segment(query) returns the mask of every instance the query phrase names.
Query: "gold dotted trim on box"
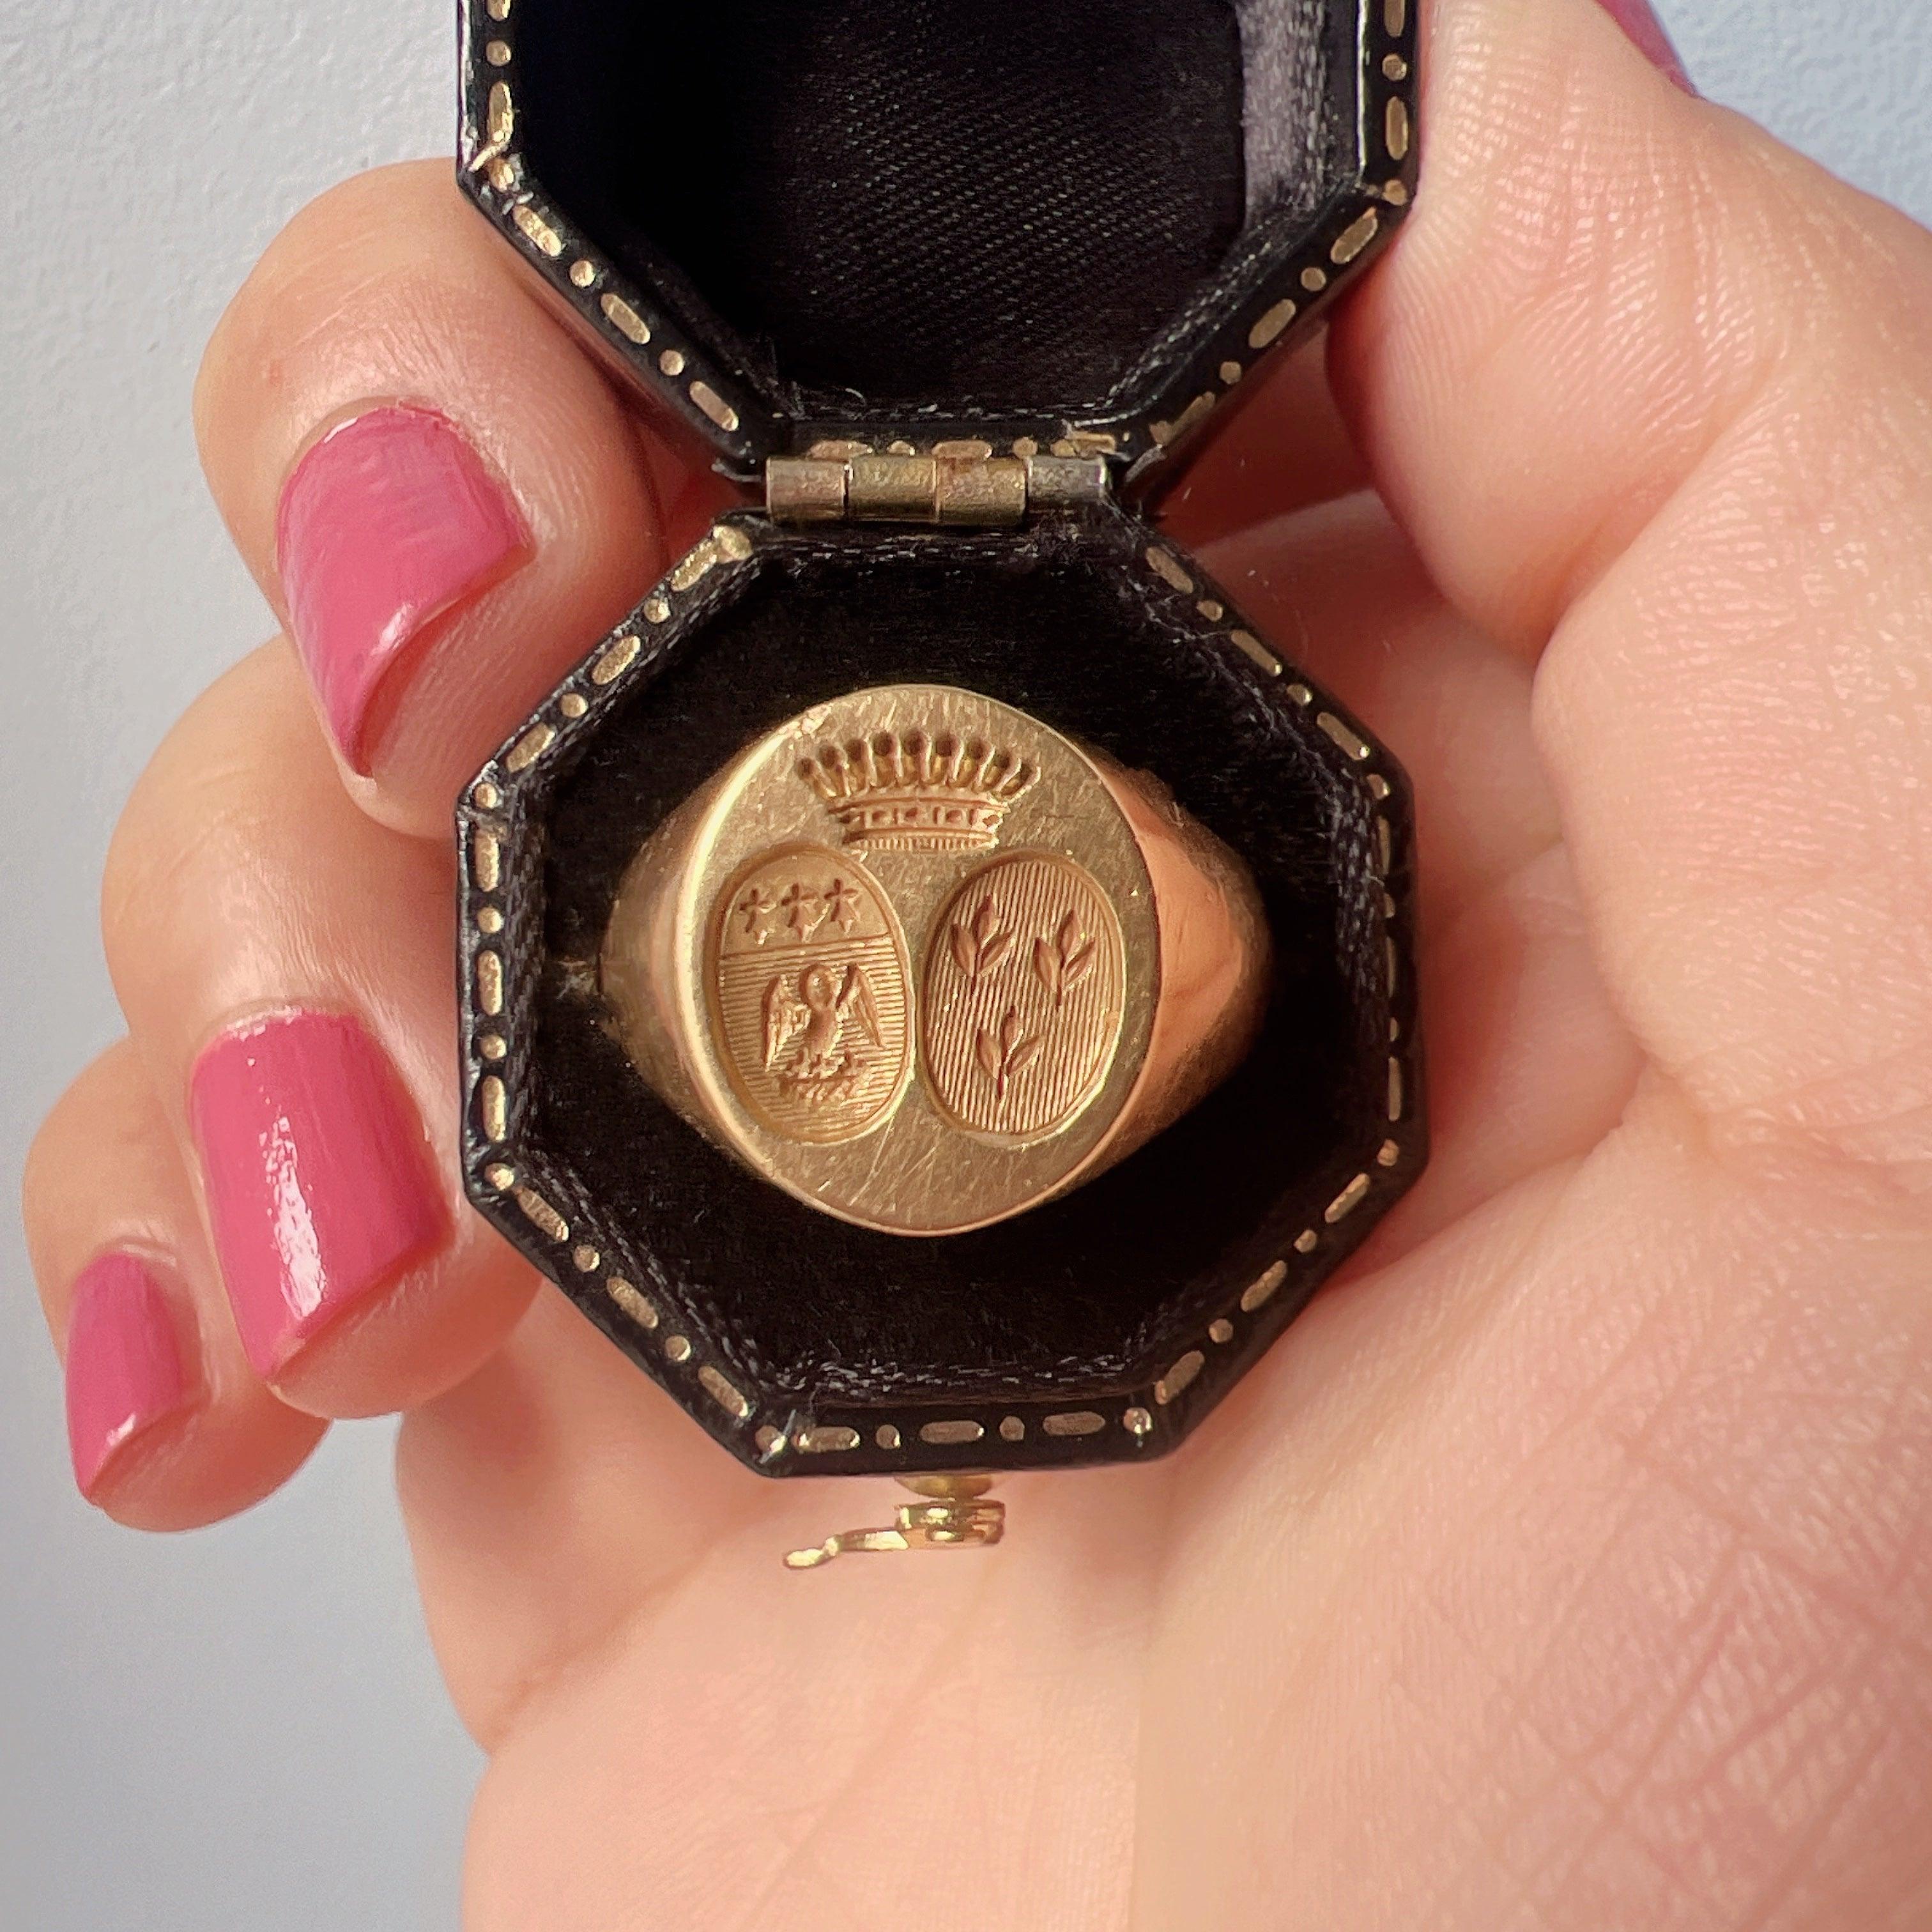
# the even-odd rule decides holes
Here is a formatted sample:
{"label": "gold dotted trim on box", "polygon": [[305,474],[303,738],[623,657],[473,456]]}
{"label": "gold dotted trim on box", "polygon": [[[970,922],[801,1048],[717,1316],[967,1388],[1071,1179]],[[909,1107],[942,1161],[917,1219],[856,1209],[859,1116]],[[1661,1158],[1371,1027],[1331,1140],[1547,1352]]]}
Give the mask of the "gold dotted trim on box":
{"label": "gold dotted trim on box", "polygon": [[[507,222],[553,276],[584,300],[585,320],[608,333],[623,353],[653,345],[665,324],[638,290],[622,289],[619,266],[530,189],[517,144],[519,130],[512,0],[480,0],[488,25],[478,29],[488,82],[481,120],[484,144],[467,164],[502,200]],[[1319,295],[1370,249],[1386,224],[1388,210],[1401,211],[1411,199],[1400,171],[1411,161],[1415,143],[1412,62],[1404,48],[1412,25],[1407,0],[1386,0],[1364,22],[1360,124],[1365,171],[1376,172],[1380,162],[1393,171],[1378,188],[1363,187],[1286,268],[1307,296]],[[1310,312],[1302,302],[1280,297],[1236,317],[1234,337],[1216,369],[1220,386],[1203,388],[1172,418],[1148,416],[1139,429],[1156,448],[1178,440],[1196,428],[1243,377],[1253,358],[1265,352]],[[655,371],[697,415],[729,436],[742,430],[742,416],[718,373],[705,371],[693,346],[673,343],[659,348]],[[1052,446],[1057,454],[1119,450],[1123,439],[1114,433],[1075,430],[1072,427]]]}
{"label": "gold dotted trim on box", "polygon": [[[472,876],[479,890],[494,893],[501,884],[501,848],[500,838],[494,828],[478,827],[472,835]],[[500,796],[493,785],[486,788],[492,799]],[[478,788],[479,799],[486,788]]]}
{"label": "gold dotted trim on box", "polygon": [[920,1440],[931,1446],[964,1446],[976,1443],[985,1436],[984,1424],[974,1419],[934,1420],[922,1425],[918,1432]]}
{"label": "gold dotted trim on box", "polygon": [[609,686],[622,676],[635,662],[641,650],[641,640],[635,634],[622,634],[601,652],[590,672],[592,683],[600,687]]}
{"label": "gold dotted trim on box", "polygon": [[512,774],[520,772],[534,764],[556,741],[556,729],[548,723],[540,723],[527,731],[504,758],[505,769]]}
{"label": "gold dotted trim on box", "polygon": [[1155,1384],[1155,1401],[1165,1407],[1195,1382],[1205,1364],[1205,1356],[1202,1352],[1196,1348],[1181,1356]]}
{"label": "gold dotted trim on box", "polygon": [[[1402,46],[1412,28],[1408,0],[1384,0],[1364,21],[1362,47],[1361,138],[1364,174],[1378,172],[1378,161],[1399,172],[1409,161],[1414,144],[1414,110],[1411,97],[1413,64]],[[1376,187],[1364,185],[1346,202],[1335,219],[1283,267],[1308,298],[1322,295],[1376,243],[1390,219],[1387,211],[1406,209],[1411,199],[1408,184],[1396,171]],[[1143,427],[1156,447],[1165,447],[1193,430],[1244,376],[1253,359],[1270,350],[1298,322],[1310,320],[1311,304],[1278,295],[1257,312],[1252,308],[1236,319],[1232,329],[1240,346],[1228,349],[1216,370],[1222,388],[1200,392],[1173,418],[1149,418]]]}
{"label": "gold dotted trim on box", "polygon": [[572,1236],[569,1224],[544,1196],[528,1186],[519,1186],[514,1190],[514,1199],[528,1220],[553,1241],[562,1244],[568,1243]]}
{"label": "gold dotted trim on box", "polygon": [[[501,755],[501,770],[507,777],[521,777],[550,756],[590,718],[598,701],[632,670],[642,654],[642,639],[635,630],[627,628],[601,646],[572,678],[554,693],[544,710]],[[673,566],[664,583],[670,591],[681,592],[693,589],[721,565],[742,562],[754,554],[754,538],[739,524],[720,521]],[[498,826],[486,824],[475,827],[470,838],[470,882],[478,892],[494,895],[502,885],[502,834]],[[496,810],[505,796],[498,781],[486,775],[470,788],[470,802],[482,809]],[[668,621],[674,608],[671,598],[662,589],[646,598],[643,614],[653,624]]]}
{"label": "gold dotted trim on box", "polygon": [[[1394,790],[1388,777],[1373,768],[1380,748],[1298,678],[1281,687],[1283,696],[1297,710],[1312,714],[1313,723],[1370,800],[1376,875],[1385,884],[1382,896],[1388,994],[1392,1002],[1399,991],[1402,949],[1397,936],[1400,908],[1386,886],[1395,858],[1393,825],[1381,808]],[[1178,596],[1190,599],[1191,615],[1234,646],[1247,661],[1271,680],[1283,676],[1285,664],[1250,629],[1222,627],[1232,614],[1220,598],[1196,595],[1202,587],[1177,553],[1156,542],[1143,553],[1152,575]],[[1380,1179],[1401,1166],[1403,1141],[1392,1133],[1380,1142],[1372,1162],[1348,1178],[1323,1213],[1321,1225],[1302,1229],[1291,1244],[1293,1254],[1305,1261],[1318,1252],[1325,1232],[1340,1226],[1362,1206]],[[1154,1384],[1151,1407],[1131,1412],[1149,1416],[1146,1424],[1127,1425],[1137,1436],[1150,1433],[1159,1413],[1192,1385],[1206,1365],[1205,1352],[1198,1347],[1185,1352]],[[1240,1316],[1256,1316],[1274,1301],[1293,1270],[1286,1257],[1270,1263],[1242,1293],[1237,1306]],[[1407,1086],[1403,1060],[1393,1051],[1387,1061],[1386,1116],[1391,1128],[1405,1120]],[[1225,1315],[1210,1322],[1206,1340],[1216,1348],[1226,1348],[1238,1338],[1236,1323]],[[1336,244],[1360,250],[1366,238],[1345,237]],[[1399,1024],[1390,1018],[1390,1046],[1400,1040]]]}
{"label": "gold dotted trim on box", "polygon": [[[470,172],[482,178],[502,200],[506,220],[544,265],[554,265],[556,278],[581,297],[603,286],[604,292],[582,310],[586,319],[632,350],[652,344],[664,324],[650,311],[640,293],[609,285],[622,281],[619,266],[586,236],[574,235],[558,209],[544,203],[526,183],[526,171],[516,146],[519,129],[512,0],[481,0],[491,28],[482,40],[482,58],[490,73],[481,121],[484,145],[466,163]],[[694,366],[696,351],[673,346],[661,350],[657,363],[674,389],[696,412],[728,435],[742,428],[740,411],[727,396],[723,378]]]}
{"label": "gold dotted trim on box", "polygon": [[717,1368],[708,1364],[698,1369],[698,1382],[708,1395],[736,1422],[748,1420],[753,1410],[748,1398]]}
{"label": "gold dotted trim on box", "polygon": [[620,334],[635,346],[647,346],[652,338],[650,326],[632,305],[614,293],[606,293],[599,305],[607,320]]}
{"label": "gold dotted trim on box", "polygon": [[[1318,1223],[1304,1228],[1226,1309],[1208,1321],[1202,1341],[1181,1351],[1150,1389],[1118,1408],[1064,1408],[1026,1418],[918,1417],[868,1425],[874,1447],[912,1468],[926,1461],[921,1450],[974,1448],[992,1433],[1008,1444],[1026,1441],[1031,1427],[1056,1440],[1088,1440],[1117,1427],[1137,1444],[1153,1444],[1162,1432],[1163,1415],[1205,1376],[1211,1351],[1226,1352],[1252,1334],[1294,1273],[1384,1184],[1392,1184],[1403,1160],[1408,1093],[1399,1024],[1391,1018],[1387,1072],[1387,1130],[1371,1157],[1342,1182]],[[644,655],[640,630],[627,626],[597,648],[503,755],[500,771],[487,771],[469,788],[470,806],[494,814],[506,807],[511,778],[521,782],[584,728]],[[656,1351],[666,1372],[683,1372],[733,1425],[750,1429],[760,1458],[836,1456],[861,1450],[866,1440],[857,1426],[786,1417],[784,1427],[758,1418],[752,1399],[685,1333],[671,1332]],[[544,1193],[500,1160],[483,1168],[483,1180],[557,1249],[556,1275],[597,1277],[613,1310],[638,1329],[656,1334],[664,1321],[658,1304],[620,1276],[604,1272],[599,1250],[580,1240]],[[503,1144],[513,1113],[516,1037],[506,1018],[504,960],[493,947],[476,956],[477,1027],[466,1070],[478,1115],[492,1147]],[[1308,717],[1318,738],[1371,801],[1374,860],[1386,882],[1395,859],[1393,828],[1381,808],[1394,792],[1377,746],[1304,681],[1274,683],[1285,702]],[[1286,668],[1172,548],[1155,542],[1142,554],[1147,571],[1208,640],[1224,640],[1258,676],[1279,681]],[[664,625],[717,570],[753,556],[758,527],[722,520],[675,565],[640,610],[644,624]],[[506,824],[494,818],[473,825],[462,851],[477,930],[502,932]],[[1384,886],[1390,996],[1396,991],[1403,955],[1396,902]]]}
{"label": "gold dotted trim on box", "polygon": [[655,1332],[662,1319],[656,1304],[626,1280],[616,1276],[607,1277],[606,1291],[612,1303],[638,1325],[648,1331]]}
{"label": "gold dotted trim on box", "polygon": [[478,955],[476,962],[477,1004],[482,1012],[494,1019],[502,1015],[505,1004],[504,973],[502,957],[493,951],[485,951]]}
{"label": "gold dotted trim on box", "polygon": [[1094,1410],[1058,1412],[1046,1416],[1040,1426],[1048,1436],[1060,1438],[1084,1438],[1102,1432],[1108,1426],[1106,1416]]}
{"label": "gold dotted trim on box", "polygon": [[[643,653],[641,638],[628,628],[601,646],[500,758],[500,778],[487,772],[468,788],[468,802],[478,811],[496,813],[506,806],[508,780],[523,780],[591,718],[599,701],[610,697]],[[664,1318],[656,1304],[621,1276],[604,1274],[604,1256],[597,1246],[574,1238],[572,1225],[546,1195],[506,1162],[495,1162],[483,1170],[487,1186],[513,1203],[526,1222],[557,1249],[556,1275],[598,1276],[610,1305],[629,1322],[647,1331],[658,1331]],[[475,1007],[485,1024],[476,1030],[470,1076],[477,1118],[486,1141],[495,1146],[507,1138],[512,1107],[509,1072],[514,1036],[506,1014],[506,968],[502,953],[491,947],[476,954]],[[494,820],[472,825],[462,850],[472,904],[470,915],[477,932],[491,936],[505,930],[506,916],[498,899],[506,885],[505,827]],[[674,1332],[662,1343],[662,1358],[674,1367],[690,1371],[704,1394],[735,1424],[748,1423],[754,1413],[751,1400],[717,1364],[704,1361],[688,1336]],[[722,565],[743,561],[753,554],[753,539],[736,525],[720,523],[674,567],[668,580],[678,591],[692,588]],[[771,1430],[760,1447],[767,1455],[781,1453],[788,1443],[782,1431]],[[836,1430],[818,1433],[819,1448],[839,1446]],[[670,614],[670,601],[659,592],[652,598]]]}

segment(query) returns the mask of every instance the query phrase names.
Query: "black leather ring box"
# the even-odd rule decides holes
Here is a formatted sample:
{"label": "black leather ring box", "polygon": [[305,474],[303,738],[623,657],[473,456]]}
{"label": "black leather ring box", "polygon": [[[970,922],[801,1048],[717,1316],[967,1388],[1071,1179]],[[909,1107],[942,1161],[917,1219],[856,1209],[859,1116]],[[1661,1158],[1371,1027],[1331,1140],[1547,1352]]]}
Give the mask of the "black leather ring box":
{"label": "black leather ring box", "polygon": [[[1140,1459],[1172,1448],[1258,1356],[1418,1173],[1425,1156],[1412,967],[1412,820],[1402,774],[1357,719],[1300,674],[1147,519],[1146,507],[1268,354],[1303,334],[1389,238],[1412,192],[1414,26],[1409,0],[765,0],[709,11],[638,0],[469,0],[460,175],[466,192],[627,382],[677,416],[764,506],[727,515],[502,748],[460,806],[466,1178],[476,1205],[732,1453],[768,1475],[985,1471]],[[749,740],[808,706],[865,686],[920,681],[968,686],[1155,776],[1252,869],[1274,937],[1274,981],[1259,1044],[1208,1100],[1098,1181],[997,1227],[928,1241],[872,1232],[817,1213],[742,1170],[656,1098],[611,1036],[591,973],[622,872],[664,817]]]}

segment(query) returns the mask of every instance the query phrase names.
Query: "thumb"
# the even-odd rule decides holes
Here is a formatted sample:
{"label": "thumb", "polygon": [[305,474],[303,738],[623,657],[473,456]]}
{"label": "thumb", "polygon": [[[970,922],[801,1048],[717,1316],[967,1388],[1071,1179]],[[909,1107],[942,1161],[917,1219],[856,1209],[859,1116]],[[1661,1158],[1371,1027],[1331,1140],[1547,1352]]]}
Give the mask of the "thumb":
{"label": "thumb", "polygon": [[1932,783],[1924,656],[1932,574],[1922,537],[1932,494],[1932,238],[1904,217],[1838,182],[1747,122],[1670,86],[1593,0],[1438,0],[1428,16],[1424,161],[1413,222],[1342,326],[1334,351],[1339,383],[1381,486],[1446,594],[1493,633],[1537,658],[1536,730],[1610,992],[1652,1060],[1707,1117],[1752,1136],[1793,1132],[1860,1159],[1922,1148],[1932,1100],[1924,936],[1932,914],[1919,798]]}
{"label": "thumb", "polygon": [[1623,551],[1768,383],[1802,359],[1859,358],[1892,332],[1894,352],[1924,332],[1928,238],[1911,221],[1834,180],[1744,119],[1670,84],[1676,58],[1639,0],[1434,0],[1422,10],[1421,178],[1414,208],[1396,246],[1334,328],[1331,374],[1381,487],[1450,597],[1496,634],[1539,650],[1566,609]]}

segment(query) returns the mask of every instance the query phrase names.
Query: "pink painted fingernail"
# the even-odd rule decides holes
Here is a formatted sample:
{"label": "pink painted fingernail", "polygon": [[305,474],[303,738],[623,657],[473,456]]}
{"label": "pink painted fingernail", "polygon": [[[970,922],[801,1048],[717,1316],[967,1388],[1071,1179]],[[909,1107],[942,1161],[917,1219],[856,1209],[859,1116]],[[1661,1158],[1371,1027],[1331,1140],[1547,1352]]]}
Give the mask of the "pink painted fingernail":
{"label": "pink painted fingernail", "polygon": [[1689,94],[1696,92],[1665,28],[1647,0],[1600,0],[1600,4],[1641,52],[1672,81]]}
{"label": "pink painted fingernail", "polygon": [[278,560],[293,637],[343,755],[358,772],[367,772],[372,708],[385,683],[435,624],[512,574],[531,554],[530,532],[515,502],[459,431],[442,416],[419,406],[380,407],[340,424],[310,449],[298,464],[283,491],[278,522]]}
{"label": "pink painted fingernail", "polygon": [[188,1406],[190,1395],[170,1308],[160,1285],[145,1264],[130,1255],[110,1253],[90,1264],[75,1283],[67,1344],[66,1402],[69,1441],[75,1480],[83,1496],[93,1500],[108,1472],[129,1444]]}
{"label": "pink painted fingernail", "polygon": [[259,1373],[273,1377],[323,1328],[391,1284],[401,1270],[435,1246],[447,1226],[424,1136],[389,1060],[358,1022],[344,1016],[304,1012],[256,1022],[221,1036],[203,1052],[191,1077],[191,1116],[205,1178],[216,1250],[245,1352]]}

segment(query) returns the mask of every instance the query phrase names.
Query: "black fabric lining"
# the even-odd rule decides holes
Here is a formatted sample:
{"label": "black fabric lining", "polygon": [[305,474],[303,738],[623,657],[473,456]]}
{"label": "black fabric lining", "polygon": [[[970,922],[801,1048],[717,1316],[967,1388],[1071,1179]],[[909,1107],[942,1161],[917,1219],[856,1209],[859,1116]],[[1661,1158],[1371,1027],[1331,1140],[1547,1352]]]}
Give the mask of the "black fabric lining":
{"label": "black fabric lining", "polygon": [[808,705],[869,683],[930,678],[963,683],[1017,705],[1168,782],[1181,802],[1254,866],[1276,939],[1276,977],[1267,1028],[1254,1055],[1225,1088],[1122,1167],[1059,1202],[991,1230],[933,1243],[873,1234],[830,1220],[769,1187],[709,1146],[648,1090],[604,1028],[596,1006],[560,974],[539,1003],[535,1136],[638,1237],[625,1262],[693,1315],[757,1387],[809,1410],[848,1400],[1102,1391],[1126,1387],[1303,1226],[1340,1150],[1371,1133],[1384,1058],[1379,901],[1360,790],[1310,752],[1274,700],[1203,641],[1160,622],[1132,526],[1050,528],[994,539],[848,532],[766,538],[762,567],[604,727],[577,767],[561,774],[549,814],[545,944],[553,959],[595,958],[618,880],[644,838],[736,746]]}
{"label": "black fabric lining", "polygon": [[[563,209],[676,312],[689,333],[761,373],[797,416],[829,419],[933,408],[967,415],[1097,411],[1153,350],[1214,308],[1223,270],[1253,259],[1262,230],[1301,223],[1344,171],[1339,119],[1325,92],[1335,9],[1306,0],[1247,0],[1247,33],[1229,0],[751,0],[726,10],[608,4],[608,0],[526,0],[518,26],[521,135],[535,172]],[[1245,105],[1280,119],[1281,132],[1261,141],[1243,126],[1249,44],[1294,98]],[[1267,156],[1265,193],[1249,179],[1254,156]]]}

